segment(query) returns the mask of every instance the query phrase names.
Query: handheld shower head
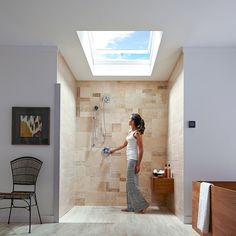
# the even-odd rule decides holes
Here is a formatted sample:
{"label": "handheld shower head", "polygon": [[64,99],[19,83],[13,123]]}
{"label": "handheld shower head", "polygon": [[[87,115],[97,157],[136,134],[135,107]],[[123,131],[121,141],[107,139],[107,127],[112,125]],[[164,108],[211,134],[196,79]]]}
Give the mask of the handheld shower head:
{"label": "handheld shower head", "polygon": [[93,109],[93,119],[96,120],[97,114],[97,112],[99,108],[96,104]]}

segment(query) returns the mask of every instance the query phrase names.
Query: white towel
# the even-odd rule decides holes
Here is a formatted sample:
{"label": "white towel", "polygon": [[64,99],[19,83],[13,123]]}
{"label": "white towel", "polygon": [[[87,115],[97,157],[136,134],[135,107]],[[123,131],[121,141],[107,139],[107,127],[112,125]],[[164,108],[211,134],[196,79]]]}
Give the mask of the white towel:
{"label": "white towel", "polygon": [[197,228],[203,233],[209,233],[210,214],[210,187],[212,184],[204,182],[202,182],[200,186],[199,203],[198,209],[198,213]]}

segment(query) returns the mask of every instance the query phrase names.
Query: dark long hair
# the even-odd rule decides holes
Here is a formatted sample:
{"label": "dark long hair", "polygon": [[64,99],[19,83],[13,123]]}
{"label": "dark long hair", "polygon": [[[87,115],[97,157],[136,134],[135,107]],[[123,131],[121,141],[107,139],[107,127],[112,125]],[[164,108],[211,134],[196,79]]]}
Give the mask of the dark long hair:
{"label": "dark long hair", "polygon": [[142,134],[144,133],[145,127],[145,123],[141,116],[137,113],[133,113],[132,115],[131,113],[131,118],[134,122],[135,126],[136,126],[138,131]]}

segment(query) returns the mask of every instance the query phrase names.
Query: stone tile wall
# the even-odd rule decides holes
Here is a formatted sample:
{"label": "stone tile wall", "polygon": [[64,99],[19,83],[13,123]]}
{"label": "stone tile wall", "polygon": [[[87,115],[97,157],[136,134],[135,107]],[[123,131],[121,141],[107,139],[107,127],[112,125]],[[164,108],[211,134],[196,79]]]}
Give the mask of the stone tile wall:
{"label": "stone tile wall", "polygon": [[184,148],[184,80],[183,61],[183,57],[181,56],[169,80],[168,91],[169,89],[169,105],[168,128],[168,161],[171,165],[173,173],[175,183],[174,194],[168,197],[167,204],[170,209],[183,221],[183,206],[184,202],[183,191],[183,174],[184,156],[183,152]]}
{"label": "stone tile wall", "polygon": [[76,81],[69,68],[66,63],[61,54],[58,54],[58,63],[57,82],[60,83],[61,89],[61,102],[60,107],[61,111],[60,124],[60,194],[59,213],[60,217],[62,216],[74,206],[74,189],[76,180],[75,177],[75,159],[77,150],[76,147],[76,96]]}
{"label": "stone tile wall", "polygon": [[[151,193],[150,179],[151,173],[153,168],[163,168],[167,158],[167,136],[168,114],[168,82],[137,82],[83,81],[77,81],[77,151],[75,163],[76,169],[76,176],[75,193],[74,198],[77,205],[126,205],[125,181],[126,179],[126,162],[125,149],[107,158],[101,157],[101,150],[103,146],[116,147],[124,142],[129,129],[128,122],[131,113],[138,113],[142,116],[146,123],[146,128],[144,136],[144,153],[139,180],[140,187],[144,195],[150,203],[162,205],[165,204],[165,197],[161,195],[157,196]],[[93,122],[93,109],[96,104],[99,107],[96,121],[98,125],[96,132],[97,136],[96,147],[92,148]],[[104,142],[101,129],[103,109],[105,110],[106,137]],[[111,97],[110,102],[103,107],[102,98],[105,94]]]}

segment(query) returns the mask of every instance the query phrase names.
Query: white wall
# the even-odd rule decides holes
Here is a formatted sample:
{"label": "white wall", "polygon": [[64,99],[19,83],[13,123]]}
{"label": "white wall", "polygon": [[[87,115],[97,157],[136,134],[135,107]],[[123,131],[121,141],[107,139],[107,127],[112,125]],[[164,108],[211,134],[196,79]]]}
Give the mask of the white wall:
{"label": "white wall", "polygon": [[[184,50],[184,69],[185,73],[184,104],[185,133],[184,140],[184,197],[185,201],[184,208],[184,213],[186,222],[191,216],[191,184],[193,180],[236,180],[236,173],[235,169],[236,165],[236,72],[236,48],[220,49],[210,48],[193,49],[189,48]],[[187,128],[187,120],[197,120],[197,129],[192,129]]]}
{"label": "white wall", "polygon": [[[54,96],[55,84],[57,80],[57,47],[42,47],[32,46],[28,47],[20,46],[1,46],[0,49],[0,133],[0,191],[12,191],[12,180],[9,162],[13,159],[25,155],[31,155],[43,160],[43,165],[38,180],[38,202],[44,222],[54,220],[53,214],[54,186]],[[11,145],[11,106],[45,106],[51,108],[50,137],[50,146]],[[23,216],[28,214],[25,210],[13,209],[12,219],[17,221],[22,220],[28,220]],[[6,222],[9,210],[0,210],[0,221]],[[0,201],[1,206],[10,202]]]}

